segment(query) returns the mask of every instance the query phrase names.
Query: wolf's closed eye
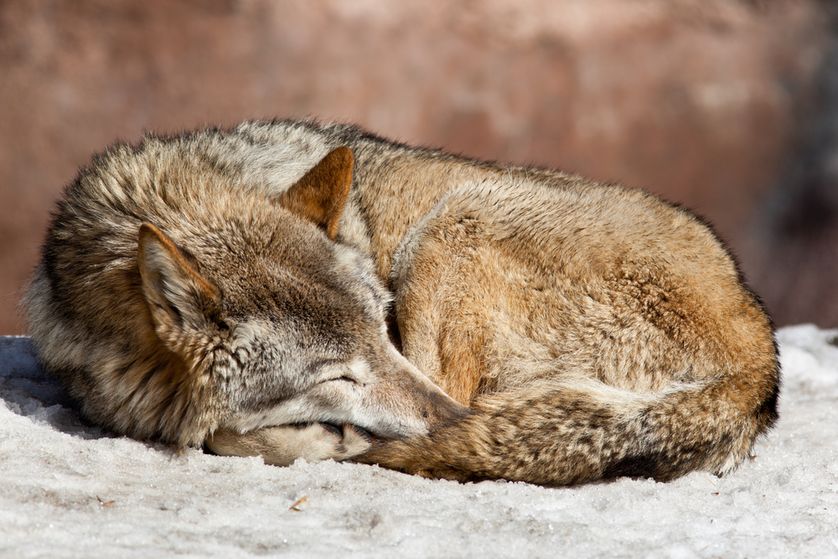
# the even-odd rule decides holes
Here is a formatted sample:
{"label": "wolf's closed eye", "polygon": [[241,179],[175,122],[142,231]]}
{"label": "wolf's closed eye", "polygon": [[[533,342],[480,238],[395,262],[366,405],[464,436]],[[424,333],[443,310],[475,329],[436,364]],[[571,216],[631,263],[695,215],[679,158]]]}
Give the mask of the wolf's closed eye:
{"label": "wolf's closed eye", "polygon": [[341,376],[330,380],[329,382],[333,382],[337,381],[348,382],[354,384],[358,384],[358,382],[354,379],[348,376]]}
{"label": "wolf's closed eye", "polygon": [[356,385],[363,385],[364,383],[353,374],[351,366],[344,363],[332,363],[320,368],[319,375],[320,379],[316,382],[320,384],[328,382],[341,382],[350,383]]}

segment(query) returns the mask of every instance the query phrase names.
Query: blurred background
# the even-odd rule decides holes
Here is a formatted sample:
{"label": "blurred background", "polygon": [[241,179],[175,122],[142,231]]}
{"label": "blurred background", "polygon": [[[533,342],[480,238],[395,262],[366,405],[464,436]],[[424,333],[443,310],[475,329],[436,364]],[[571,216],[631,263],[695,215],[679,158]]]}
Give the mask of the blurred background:
{"label": "blurred background", "polygon": [[25,331],[16,307],[34,265],[54,201],[82,164],[114,140],[136,141],[145,130],[174,131],[253,118],[316,116],[325,120],[353,121],[389,138],[448,149],[474,157],[560,168],[603,180],[645,187],[708,218],[739,258],[746,276],[780,325],[811,321],[823,326],[838,326],[838,13],[832,0],[487,0],[483,1],[265,0],[0,0],[0,335]]}

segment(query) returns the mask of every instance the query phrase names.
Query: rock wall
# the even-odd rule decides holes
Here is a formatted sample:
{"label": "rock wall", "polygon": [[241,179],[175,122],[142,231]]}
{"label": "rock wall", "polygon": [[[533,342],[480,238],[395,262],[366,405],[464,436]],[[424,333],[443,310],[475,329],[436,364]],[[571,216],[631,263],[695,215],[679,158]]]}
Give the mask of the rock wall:
{"label": "rock wall", "polygon": [[244,118],[311,115],[362,124],[381,134],[414,143],[438,146],[476,157],[559,167],[600,179],[649,188],[708,217],[742,260],[744,270],[780,323],[815,321],[825,325],[838,325],[838,288],[835,280],[836,200],[836,102],[830,94],[838,67],[830,12],[817,0],[781,1],[709,0],[502,0],[435,2],[217,0],[169,2],[150,0],[76,0],[69,2],[10,0],[0,3],[0,236],[0,333],[22,332],[23,324],[13,311],[35,262],[53,200],[92,154],[116,139],[136,140],[145,129],[172,131],[209,124],[231,124]]}

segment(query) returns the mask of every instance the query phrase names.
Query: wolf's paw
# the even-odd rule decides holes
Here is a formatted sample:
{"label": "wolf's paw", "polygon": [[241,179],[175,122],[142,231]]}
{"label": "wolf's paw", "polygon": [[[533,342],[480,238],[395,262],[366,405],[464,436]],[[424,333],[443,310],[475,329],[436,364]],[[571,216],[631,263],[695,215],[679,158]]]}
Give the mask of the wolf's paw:
{"label": "wolf's paw", "polygon": [[371,447],[371,442],[364,432],[350,425],[338,426],[321,423],[267,427],[242,434],[223,429],[216,431],[206,442],[206,446],[216,454],[228,456],[261,456],[267,464],[282,466],[289,465],[299,458],[312,462],[329,459],[345,460],[366,452]]}
{"label": "wolf's paw", "polygon": [[314,423],[297,428],[304,440],[300,441],[301,453],[297,456],[309,461],[316,461],[328,459],[345,460],[361,454],[367,451],[371,445],[369,438],[360,430],[351,425],[346,424],[341,427],[332,424],[322,423]]}

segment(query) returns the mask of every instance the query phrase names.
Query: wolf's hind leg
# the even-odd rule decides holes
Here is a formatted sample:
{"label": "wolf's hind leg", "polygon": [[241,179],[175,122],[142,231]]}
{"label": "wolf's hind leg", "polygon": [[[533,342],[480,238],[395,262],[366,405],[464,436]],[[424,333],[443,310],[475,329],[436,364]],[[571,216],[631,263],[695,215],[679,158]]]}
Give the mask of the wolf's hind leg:
{"label": "wolf's hind leg", "polygon": [[338,461],[354,457],[370,449],[370,442],[363,434],[350,425],[346,425],[340,430],[332,426],[320,423],[314,423],[300,426],[288,425],[262,428],[242,434],[221,428],[206,440],[206,447],[216,454],[226,456],[261,456],[267,464],[282,466],[291,465],[298,457],[310,462],[331,459]]}

